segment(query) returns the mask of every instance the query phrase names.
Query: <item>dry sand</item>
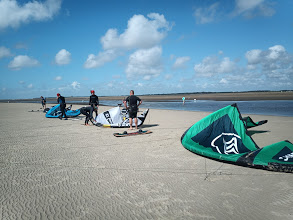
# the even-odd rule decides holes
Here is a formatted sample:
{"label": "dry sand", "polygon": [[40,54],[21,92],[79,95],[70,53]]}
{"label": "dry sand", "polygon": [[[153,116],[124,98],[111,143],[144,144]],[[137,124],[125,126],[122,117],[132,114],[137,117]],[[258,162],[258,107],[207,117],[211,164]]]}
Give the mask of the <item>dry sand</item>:
{"label": "dry sand", "polygon": [[[197,121],[209,114],[205,112],[188,112],[151,109],[143,127],[152,131],[152,134],[120,138],[114,137],[113,132],[123,132],[124,129],[101,128],[83,125],[84,120],[72,120],[46,119],[43,112],[29,112],[27,111],[40,109],[40,104],[26,104],[0,103],[0,179],[0,219],[129,219],[259,219],[281,219],[288,220],[293,218],[293,174],[274,172],[243,167],[224,163],[201,157],[188,151],[181,145],[180,138],[184,131]],[[261,147],[286,139],[292,142],[293,117],[284,117],[249,115],[256,121],[267,119],[269,123],[253,129],[255,142]],[[100,107],[100,112],[110,107]],[[81,106],[73,106],[74,109]]]}

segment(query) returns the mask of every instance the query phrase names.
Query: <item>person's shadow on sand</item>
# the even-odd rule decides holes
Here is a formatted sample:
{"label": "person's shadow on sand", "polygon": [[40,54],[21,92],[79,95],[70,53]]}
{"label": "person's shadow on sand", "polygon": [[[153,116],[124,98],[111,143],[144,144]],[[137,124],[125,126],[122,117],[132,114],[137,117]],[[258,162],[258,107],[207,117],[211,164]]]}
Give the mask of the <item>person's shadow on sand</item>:
{"label": "person's shadow on sand", "polygon": [[159,126],[159,124],[145,124],[147,125],[143,124],[143,125],[139,127],[141,128],[147,128]]}

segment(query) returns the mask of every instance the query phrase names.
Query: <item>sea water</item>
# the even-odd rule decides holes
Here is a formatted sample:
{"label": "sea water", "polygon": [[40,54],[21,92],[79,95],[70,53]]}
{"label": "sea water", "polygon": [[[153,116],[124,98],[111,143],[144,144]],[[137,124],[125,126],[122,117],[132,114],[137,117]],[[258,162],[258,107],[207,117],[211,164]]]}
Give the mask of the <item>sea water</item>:
{"label": "sea water", "polygon": [[[202,100],[186,100],[184,105],[182,101],[174,100],[161,102],[150,102],[141,100],[143,101],[141,108],[158,109],[178,110],[187,111],[198,111],[213,112],[218,110],[229,105],[236,103],[242,115],[243,114],[258,114],[262,115],[285,116],[293,116],[293,100],[274,100],[252,101],[224,101]],[[116,106],[121,103],[121,100],[101,100],[99,104],[110,106]]]}
{"label": "sea water", "polygon": [[[256,114],[263,115],[282,116],[286,116],[293,117],[293,100],[273,100],[241,101],[224,101],[202,100],[186,100],[184,105],[181,100],[174,100],[151,102],[142,100],[143,102],[140,108],[159,109],[177,110],[188,111],[198,111],[213,112],[218,110],[229,105],[236,103],[242,115],[243,114]],[[100,105],[111,106],[115,106],[119,105],[123,106],[122,100],[100,100]],[[80,104],[88,105],[88,100],[84,101],[67,101],[68,104],[73,104],[77,103]],[[47,106],[57,104],[57,102],[47,102]],[[22,103],[26,103],[30,102],[34,103],[38,103],[38,101],[21,101]]]}

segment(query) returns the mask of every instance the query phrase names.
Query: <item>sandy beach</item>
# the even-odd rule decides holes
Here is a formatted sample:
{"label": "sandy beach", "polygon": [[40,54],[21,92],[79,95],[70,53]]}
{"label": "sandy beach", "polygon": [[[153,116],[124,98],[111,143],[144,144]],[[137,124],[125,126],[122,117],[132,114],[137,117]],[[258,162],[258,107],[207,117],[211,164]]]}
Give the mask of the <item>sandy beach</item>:
{"label": "sandy beach", "polygon": [[[218,219],[222,220],[237,219],[261,219],[272,220],[279,219],[288,220],[293,218],[293,174],[268,171],[238,166],[208,159],[195,154],[185,149],[180,142],[181,136],[191,125],[211,113],[151,109],[142,128],[152,130],[151,134],[119,138],[112,136],[116,132],[123,132],[125,129],[84,126],[84,116],[68,120],[48,119],[40,108],[41,104],[0,103],[0,175],[0,219],[135,219]],[[250,115],[254,121],[268,120],[267,124],[252,129],[255,142],[261,147],[284,140],[292,141],[293,117],[283,117],[259,115]],[[99,112],[107,110],[109,106],[100,106]],[[73,105],[73,110],[81,107],[78,105]],[[142,105],[140,111],[145,110]]]}

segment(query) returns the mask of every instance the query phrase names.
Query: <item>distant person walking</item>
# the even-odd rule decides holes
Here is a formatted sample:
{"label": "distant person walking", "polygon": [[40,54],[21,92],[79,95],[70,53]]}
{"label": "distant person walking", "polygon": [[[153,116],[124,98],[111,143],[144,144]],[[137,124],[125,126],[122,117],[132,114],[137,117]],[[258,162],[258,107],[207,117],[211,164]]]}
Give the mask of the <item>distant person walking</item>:
{"label": "distant person walking", "polygon": [[95,112],[97,118],[98,113],[99,101],[99,99],[97,95],[95,95],[95,91],[93,90],[91,90],[91,97],[90,95],[89,106],[90,104],[93,108],[94,113]]}
{"label": "distant person walking", "polygon": [[63,115],[66,121],[67,119],[67,115],[66,117],[65,110],[66,104],[65,99],[64,97],[59,94],[61,93],[57,93],[57,101],[60,105],[60,109],[62,114],[61,115],[60,117],[59,115],[59,119],[62,120]]}
{"label": "distant person walking", "polygon": [[[134,95],[134,90],[131,90],[130,92],[130,96],[129,96],[125,99],[124,104],[125,108],[127,108],[128,108],[129,112],[129,117],[130,129],[131,131],[133,129],[132,124],[134,118],[135,126],[136,130],[137,128],[137,123],[138,125],[137,116],[138,107],[142,104],[142,100],[138,97]],[[127,103],[128,103],[128,107],[127,107]]]}
{"label": "distant person walking", "polygon": [[46,107],[46,97],[45,99],[42,95],[40,98],[41,98],[41,101],[43,109],[47,108]]}
{"label": "distant person walking", "polygon": [[185,104],[185,97],[182,97],[183,105]]}

